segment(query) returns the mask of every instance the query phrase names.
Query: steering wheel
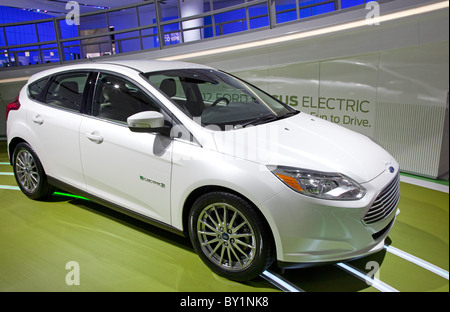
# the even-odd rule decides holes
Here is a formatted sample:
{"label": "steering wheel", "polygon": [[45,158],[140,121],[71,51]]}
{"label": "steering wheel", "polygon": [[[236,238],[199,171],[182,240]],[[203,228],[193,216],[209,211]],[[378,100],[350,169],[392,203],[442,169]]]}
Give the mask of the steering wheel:
{"label": "steering wheel", "polygon": [[217,99],[216,99],[211,106],[212,107],[216,106],[219,102],[224,101],[227,103],[224,105],[228,105],[230,102],[231,101],[227,98],[225,97],[221,97]]}

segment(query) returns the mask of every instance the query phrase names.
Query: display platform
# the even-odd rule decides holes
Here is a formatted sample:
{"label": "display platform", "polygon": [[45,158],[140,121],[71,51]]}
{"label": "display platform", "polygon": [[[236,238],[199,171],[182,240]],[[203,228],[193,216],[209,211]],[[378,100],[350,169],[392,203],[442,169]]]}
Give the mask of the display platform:
{"label": "display platform", "polygon": [[8,161],[4,141],[0,141],[0,292],[43,291],[74,292],[79,291],[95,292],[124,291],[173,292],[265,292],[299,291],[314,292],[377,292],[381,291],[420,292],[449,292],[449,201],[448,186],[447,192],[401,182],[400,213],[383,250],[371,256],[352,261],[311,268],[286,270],[282,272],[275,267],[268,271],[275,273],[274,280],[269,274],[247,283],[237,283],[218,276],[211,272],[194,252],[189,240],[117,213],[88,200],[63,193],[55,193],[48,201],[34,201],[27,198],[18,188]]}

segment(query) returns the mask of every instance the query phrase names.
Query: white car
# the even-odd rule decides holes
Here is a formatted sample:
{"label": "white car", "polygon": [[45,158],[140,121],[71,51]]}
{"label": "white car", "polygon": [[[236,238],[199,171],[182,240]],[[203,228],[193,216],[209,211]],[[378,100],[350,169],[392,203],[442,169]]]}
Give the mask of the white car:
{"label": "white car", "polygon": [[385,150],[365,136],[291,108],[252,85],[231,75],[206,66],[179,62],[143,61],[121,61],[108,63],[92,62],[55,68],[33,75],[15,100],[7,108],[7,127],[8,151],[18,185],[27,196],[33,199],[42,199],[52,194],[56,188],[79,194],[112,208],[189,237],[200,258],[216,273],[234,280],[242,281],[256,278],[276,260],[281,267],[295,267],[360,257],[380,250],[396,218],[399,195],[399,164]]}

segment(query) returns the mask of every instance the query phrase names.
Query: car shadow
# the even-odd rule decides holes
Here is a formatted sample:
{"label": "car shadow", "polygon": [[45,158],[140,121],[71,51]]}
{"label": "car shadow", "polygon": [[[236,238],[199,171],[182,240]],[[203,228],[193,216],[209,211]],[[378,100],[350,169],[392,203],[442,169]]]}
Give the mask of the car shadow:
{"label": "car shadow", "polygon": [[[312,266],[303,268],[280,270],[273,266],[272,270],[279,273],[282,277],[306,292],[356,292],[363,291],[371,287],[367,282],[356,277],[340,267],[335,263]],[[366,275],[371,277],[375,276],[377,269],[381,269],[386,256],[386,250],[384,249],[376,253],[357,259],[346,261],[344,263],[351,266]],[[386,243],[390,242],[388,237]]]}
{"label": "car shadow", "polygon": [[[114,221],[154,238],[176,247],[197,255],[188,237],[181,236],[164,229],[158,227],[146,222],[125,214],[119,212],[90,200],[84,198],[80,198],[67,193],[60,193],[56,195],[54,194],[45,201],[56,202],[65,201],[70,204],[94,214]],[[228,287],[234,283],[245,285],[252,287],[258,291],[270,289],[277,290],[279,289],[268,282],[261,277],[247,282],[239,282],[223,279],[217,276],[207,268],[205,267],[205,273],[207,276],[214,275],[213,279],[217,282],[225,284],[224,287]],[[183,266],[182,262],[179,266]]]}
{"label": "car shadow", "polygon": [[66,201],[71,204],[83,209],[119,223],[150,236],[158,239],[170,244],[191,252],[195,253],[189,239],[183,236],[181,236],[148,223],[119,212],[87,199],[73,197],[69,194],[52,195],[47,201]]}

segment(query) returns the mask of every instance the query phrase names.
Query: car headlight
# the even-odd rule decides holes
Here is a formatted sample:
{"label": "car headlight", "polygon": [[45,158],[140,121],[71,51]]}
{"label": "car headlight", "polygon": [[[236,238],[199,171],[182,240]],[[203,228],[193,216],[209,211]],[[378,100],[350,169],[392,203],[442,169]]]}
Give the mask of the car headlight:
{"label": "car headlight", "polygon": [[297,168],[282,166],[268,166],[269,170],[273,172],[281,181],[294,190],[304,195],[322,199],[337,200],[356,200],[360,199],[365,195],[366,191],[363,186],[345,175],[338,173],[331,173],[315,171]]}

